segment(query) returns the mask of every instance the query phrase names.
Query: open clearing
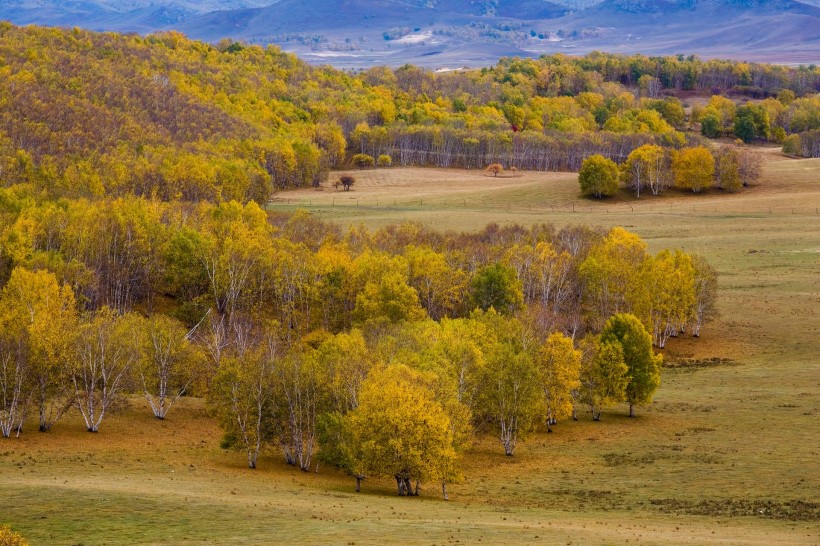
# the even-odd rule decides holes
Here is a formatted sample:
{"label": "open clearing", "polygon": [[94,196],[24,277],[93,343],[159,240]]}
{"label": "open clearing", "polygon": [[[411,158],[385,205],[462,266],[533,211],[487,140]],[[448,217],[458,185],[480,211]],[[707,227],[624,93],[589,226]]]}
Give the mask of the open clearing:
{"label": "open clearing", "polygon": [[528,173],[498,179],[473,171],[398,168],[353,172],[358,180],[350,192],[309,189],[279,193],[272,210],[307,209],[328,220],[373,226],[412,220],[440,229],[478,229],[488,222],[623,225],[648,241],[653,251],[672,246],[705,255],[720,271],[720,320],[706,328],[702,338],[670,341],[661,386],[652,405],[628,420],[625,408],[614,408],[595,424],[582,412],[580,422],[559,423],[553,434],[535,434],[519,447],[514,458],[506,458],[496,438],[482,436],[467,458],[464,484],[451,486],[451,501],[443,502],[432,483],[418,498],[397,498],[391,481],[365,480],[362,494],[353,493],[354,480],[328,468],[306,474],[284,464],[278,452],[262,458],[256,471],[245,470],[243,455],[218,448],[220,434],[200,400],[187,400],[163,422],[154,420],[138,397],[122,413],[106,418],[99,434],[87,434],[74,414],[46,435],[29,430],[19,439],[0,441],[0,471],[3,477],[0,516],[36,544],[217,543],[423,543],[700,544],[820,544],[820,234],[820,160],[792,160],[766,149],[766,169],[762,184],[736,194],[670,195],[598,202],[580,199],[574,173]]}

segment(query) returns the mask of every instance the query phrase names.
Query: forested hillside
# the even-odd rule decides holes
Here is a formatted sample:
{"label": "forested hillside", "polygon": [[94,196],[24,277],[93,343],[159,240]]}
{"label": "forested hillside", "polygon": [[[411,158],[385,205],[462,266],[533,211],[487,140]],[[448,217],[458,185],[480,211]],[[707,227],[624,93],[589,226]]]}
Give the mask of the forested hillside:
{"label": "forested hillside", "polygon": [[[116,196],[134,194],[164,199],[266,201],[274,189],[322,183],[329,169],[342,165],[353,153],[390,156],[394,164],[423,164],[482,168],[495,162],[526,169],[578,170],[584,158],[596,152],[620,162],[645,143],[677,148],[701,141],[686,130],[703,126],[708,137],[732,133],[746,140],[765,139],[780,141],[800,132],[788,143],[796,153],[816,156],[820,111],[815,93],[820,85],[820,71],[815,67],[796,68],[673,57],[664,58],[628,57],[598,54],[577,58],[555,55],[536,60],[507,59],[486,70],[434,73],[407,65],[398,69],[376,68],[356,74],[307,65],[273,47],[263,49],[225,41],[217,46],[191,41],[176,32],[143,37],[30,27],[20,29],[4,22],[0,28],[0,170],[4,186],[29,183],[53,196]],[[716,100],[707,108],[687,112],[674,92],[743,93],[765,99],[740,109],[731,101]]]}

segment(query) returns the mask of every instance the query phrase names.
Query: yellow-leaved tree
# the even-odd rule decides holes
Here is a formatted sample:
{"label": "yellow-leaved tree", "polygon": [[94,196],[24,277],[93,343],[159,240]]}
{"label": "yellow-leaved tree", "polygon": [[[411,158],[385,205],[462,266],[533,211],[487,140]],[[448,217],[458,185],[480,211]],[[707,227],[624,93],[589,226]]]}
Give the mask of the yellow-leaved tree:
{"label": "yellow-leaved tree", "polygon": [[585,295],[591,322],[598,328],[602,327],[607,318],[614,314],[629,310],[629,302],[634,284],[634,279],[640,266],[647,256],[646,243],[637,236],[620,227],[615,227],[607,235],[600,244],[593,247],[581,265],[579,272],[587,288]]}
{"label": "yellow-leaved tree", "polygon": [[572,392],[580,387],[580,352],[574,348],[572,339],[556,331],[548,337],[544,344],[538,351],[536,357],[536,363],[545,400],[547,431],[552,432],[550,426],[557,423],[558,419],[569,417],[572,413],[573,407]]}
{"label": "yellow-leaved tree", "polygon": [[713,183],[715,171],[715,160],[709,150],[701,146],[681,150],[672,154],[672,170],[674,174],[675,185],[683,189],[690,189],[697,193],[707,188]]}
{"label": "yellow-leaved tree", "polygon": [[623,401],[628,380],[627,374],[628,368],[624,361],[624,353],[620,344],[616,341],[602,341],[599,336],[588,336],[581,341],[580,348],[582,354],[580,374],[580,385],[575,394],[577,402],[589,406],[593,421],[599,421],[602,409]]}
{"label": "yellow-leaved tree", "polygon": [[[417,495],[420,480],[434,480],[442,484],[442,492],[447,498],[446,483],[458,475],[457,453],[454,447],[450,419],[442,406],[435,398],[428,384],[436,378],[401,364],[396,364],[372,372],[364,382],[359,395],[359,406],[345,416],[344,425],[348,445],[344,465],[357,479],[357,491],[362,478],[366,476],[393,476],[396,480],[399,495]],[[413,479],[417,483],[412,487]]]}
{"label": "yellow-leaved tree", "polygon": [[145,396],[154,415],[158,419],[163,420],[172,406],[191,386],[203,370],[204,356],[198,347],[190,342],[190,333],[180,322],[165,315],[158,314],[143,322],[140,334],[141,364],[139,368],[139,375]]}
{"label": "yellow-leaved tree", "polygon": [[0,424],[4,436],[8,436],[13,428],[21,429],[25,402],[32,398],[38,409],[40,431],[48,431],[70,406],[74,398],[67,387],[70,382],[67,366],[71,353],[71,339],[77,320],[74,295],[70,287],[59,284],[54,274],[45,270],[33,271],[17,266],[0,294],[0,322],[2,329],[0,336],[0,379],[3,389],[3,418]]}
{"label": "yellow-leaved tree", "polygon": [[107,307],[85,317],[80,323],[75,336],[75,361],[73,371],[73,384],[78,408],[89,432],[98,432],[101,423],[108,410],[118,399],[127,387],[133,367],[139,362],[140,356],[139,348],[135,333],[139,328],[140,317],[132,314],[119,315],[113,310]]}

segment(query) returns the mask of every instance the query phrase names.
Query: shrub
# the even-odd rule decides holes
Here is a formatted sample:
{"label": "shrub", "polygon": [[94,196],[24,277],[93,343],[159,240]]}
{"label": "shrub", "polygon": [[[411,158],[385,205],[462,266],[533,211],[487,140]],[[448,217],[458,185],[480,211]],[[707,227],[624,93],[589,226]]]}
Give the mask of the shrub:
{"label": "shrub", "polygon": [[391,155],[383,154],[378,156],[377,161],[377,166],[382,167],[390,167],[392,164],[392,159]]}
{"label": "shrub", "polygon": [[795,155],[799,156],[802,155],[802,150],[801,139],[799,135],[794,134],[787,137],[784,142],[782,150],[785,154]]}
{"label": "shrub", "polygon": [[349,191],[350,187],[355,183],[355,177],[348,175],[344,175],[340,177],[339,182],[343,187],[345,191]]}
{"label": "shrub", "polygon": [[0,525],[0,546],[28,546],[29,544],[23,537],[22,535],[11,530],[10,526],[6,525]]}
{"label": "shrub", "polygon": [[373,157],[367,154],[355,154],[351,159],[352,165],[360,169],[369,168],[373,167],[375,165],[375,161]]}
{"label": "shrub", "polygon": [[503,173],[503,167],[501,164],[497,163],[492,163],[486,167],[485,171],[492,174],[497,177],[498,175]]}

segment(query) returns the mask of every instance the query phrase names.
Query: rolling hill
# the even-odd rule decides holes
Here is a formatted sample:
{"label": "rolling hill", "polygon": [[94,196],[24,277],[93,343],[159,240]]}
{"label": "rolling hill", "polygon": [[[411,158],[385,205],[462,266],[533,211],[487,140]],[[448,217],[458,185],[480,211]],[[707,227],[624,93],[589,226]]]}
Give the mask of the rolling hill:
{"label": "rolling hill", "polygon": [[787,63],[812,63],[820,60],[820,8],[817,1],[775,0],[606,0],[602,1],[486,0],[234,0],[194,2],[190,0],[82,0],[67,2],[48,0],[13,0],[0,4],[0,17],[16,24],[38,24],[52,26],[79,26],[95,30],[148,33],[163,30],[178,30],[193,38],[214,42],[226,38],[260,44],[274,43],[312,62],[359,68],[382,64],[395,65],[410,63],[439,68],[486,65],[503,56],[532,56],[559,51],[575,55],[595,50],[651,54],[685,54]]}

